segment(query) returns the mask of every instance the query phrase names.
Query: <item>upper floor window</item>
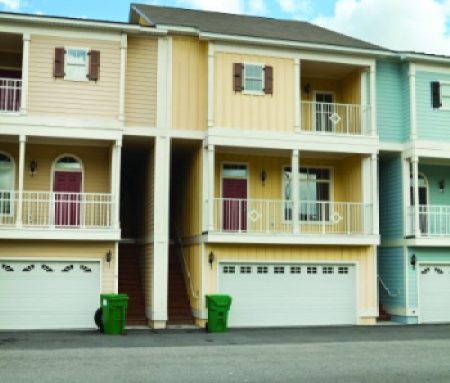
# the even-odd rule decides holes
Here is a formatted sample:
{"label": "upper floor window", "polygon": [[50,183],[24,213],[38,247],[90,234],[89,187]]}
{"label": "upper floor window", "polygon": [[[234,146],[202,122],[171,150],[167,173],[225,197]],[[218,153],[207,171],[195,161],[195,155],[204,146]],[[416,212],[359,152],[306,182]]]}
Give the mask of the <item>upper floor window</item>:
{"label": "upper floor window", "polygon": [[69,80],[78,81],[88,81],[88,49],[72,48],[68,48],[67,51],[65,65],[65,79]]}
{"label": "upper floor window", "polygon": [[12,199],[13,195],[12,191],[14,182],[14,167],[12,159],[7,154],[0,153],[0,215],[7,215],[11,214],[13,203]]}
{"label": "upper floor window", "polygon": [[82,170],[82,166],[79,160],[72,156],[67,155],[69,156],[64,156],[58,159],[55,165],[55,169],[58,170]]}
{"label": "upper floor window", "polygon": [[233,76],[234,80],[234,92],[241,92],[249,94],[261,95],[268,94],[273,94],[273,67],[262,64],[242,63],[235,63]]}
{"label": "upper floor window", "polygon": [[259,64],[244,64],[244,92],[254,92],[263,93],[264,87],[264,66]]}
{"label": "upper floor window", "polygon": [[75,81],[98,81],[100,78],[100,52],[95,50],[91,50],[84,48],[70,48],[57,47],[55,48],[54,65],[54,77]]}
{"label": "upper floor window", "polygon": [[431,83],[432,101],[432,107],[435,109],[441,109],[450,110],[450,81],[435,81]]}

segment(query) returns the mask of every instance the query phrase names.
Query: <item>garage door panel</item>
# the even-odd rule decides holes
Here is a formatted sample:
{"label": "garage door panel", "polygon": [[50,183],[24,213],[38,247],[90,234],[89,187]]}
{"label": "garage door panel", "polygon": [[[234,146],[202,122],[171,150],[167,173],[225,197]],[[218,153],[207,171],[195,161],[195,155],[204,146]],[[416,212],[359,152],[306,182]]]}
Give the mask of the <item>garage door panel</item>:
{"label": "garage door panel", "polygon": [[429,265],[421,265],[419,269],[419,295],[420,315],[422,323],[437,323],[450,322],[450,266],[441,264]]}
{"label": "garage door panel", "polygon": [[93,315],[99,304],[100,282],[100,267],[99,262],[68,262],[50,261],[46,262],[12,261],[2,263],[0,270],[0,329],[46,329],[69,328],[94,328]]}

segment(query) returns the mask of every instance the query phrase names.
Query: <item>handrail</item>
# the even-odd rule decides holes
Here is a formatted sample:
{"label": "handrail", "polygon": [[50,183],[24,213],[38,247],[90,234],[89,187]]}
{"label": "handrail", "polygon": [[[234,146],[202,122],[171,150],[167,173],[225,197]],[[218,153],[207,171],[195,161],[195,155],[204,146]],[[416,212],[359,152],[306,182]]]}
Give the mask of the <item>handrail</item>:
{"label": "handrail", "polygon": [[393,294],[391,291],[385,283],[380,276],[379,274],[378,276],[378,280],[380,284],[387,293],[389,296],[394,298],[399,296],[401,291],[397,290],[397,293]]}
{"label": "handrail", "polygon": [[200,299],[200,297],[198,293],[196,293],[192,282],[191,274],[189,270],[184,252],[182,241],[176,226],[177,225],[173,224],[173,227],[175,235],[175,241],[180,250],[178,254],[181,259],[183,266],[183,274],[185,281],[185,285],[189,285],[191,292],[192,298],[196,299]]}

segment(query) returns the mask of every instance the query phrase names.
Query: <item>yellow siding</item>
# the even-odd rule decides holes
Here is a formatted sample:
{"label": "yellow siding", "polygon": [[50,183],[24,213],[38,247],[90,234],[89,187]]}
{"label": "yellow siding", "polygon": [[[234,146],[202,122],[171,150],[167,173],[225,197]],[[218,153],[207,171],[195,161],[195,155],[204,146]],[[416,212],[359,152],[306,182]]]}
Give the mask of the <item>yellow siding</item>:
{"label": "yellow siding", "polygon": [[[217,266],[220,262],[226,261],[245,262],[281,262],[285,261],[306,262],[317,262],[321,261],[330,262],[357,262],[358,268],[357,284],[358,298],[358,308],[361,310],[375,310],[377,306],[376,275],[376,265],[375,248],[371,247],[341,247],[335,246],[331,247],[319,246],[274,246],[266,245],[262,246],[254,245],[207,245],[206,249],[206,253],[213,251],[215,258],[212,270],[208,265],[204,264],[204,269],[206,273],[206,285],[204,290],[204,294],[208,294],[217,293],[217,277],[218,273]],[[360,323],[363,323],[364,319],[360,318]]]}
{"label": "yellow siding", "polygon": [[361,73],[359,70],[355,70],[343,79],[342,84],[342,96],[343,102],[351,104],[361,104]]}
{"label": "yellow siding", "polygon": [[128,41],[127,76],[126,77],[126,125],[133,126],[137,126],[156,127],[156,105],[157,83],[157,40],[152,38],[129,36]]}
{"label": "yellow siding", "polygon": [[172,124],[174,129],[205,130],[207,127],[207,54],[208,49],[207,42],[200,42],[198,39],[186,37],[173,37],[173,54],[172,58],[173,66],[172,89]]}
{"label": "yellow siding", "polygon": [[[191,278],[192,287],[189,285],[186,286],[191,306],[191,308],[197,311],[201,310],[200,292],[201,290],[201,254],[203,245],[199,244],[185,245],[183,249],[188,266]],[[193,292],[196,296],[194,298]]]}
{"label": "yellow siding", "polygon": [[[118,118],[119,98],[120,56],[120,43],[109,41],[85,40],[33,35],[30,45],[29,80],[29,110],[30,114],[60,115],[66,117],[79,117],[87,119],[114,119]],[[53,72],[55,47],[79,47],[101,51],[100,81],[96,82],[91,81],[81,82],[68,81],[61,79],[54,79]]]}
{"label": "yellow siding", "polygon": [[[290,132],[294,130],[294,63],[292,59],[228,53],[217,53],[215,59],[215,126],[219,127],[252,130],[258,130]],[[272,66],[274,71],[274,95],[251,95],[233,92],[233,63],[260,63]]]}
{"label": "yellow siding", "polygon": [[[101,286],[102,293],[114,293],[114,282],[115,278],[114,274],[116,258],[114,243],[104,242],[88,242],[82,243],[78,242],[38,241],[0,241],[0,257],[42,258],[49,259],[55,258],[68,259],[97,259],[101,260],[101,271],[102,275]],[[109,265],[105,260],[106,252],[111,251],[113,255],[112,261]]]}

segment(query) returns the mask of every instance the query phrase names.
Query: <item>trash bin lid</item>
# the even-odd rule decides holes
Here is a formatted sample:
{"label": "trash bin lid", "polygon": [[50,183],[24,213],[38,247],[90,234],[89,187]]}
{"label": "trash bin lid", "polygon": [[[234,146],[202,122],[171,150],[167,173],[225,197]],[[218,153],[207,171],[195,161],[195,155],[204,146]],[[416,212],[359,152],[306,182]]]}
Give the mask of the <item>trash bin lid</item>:
{"label": "trash bin lid", "polygon": [[207,297],[208,305],[212,304],[214,305],[223,307],[230,306],[232,301],[232,297],[228,295],[220,294],[212,294],[205,297]]}

